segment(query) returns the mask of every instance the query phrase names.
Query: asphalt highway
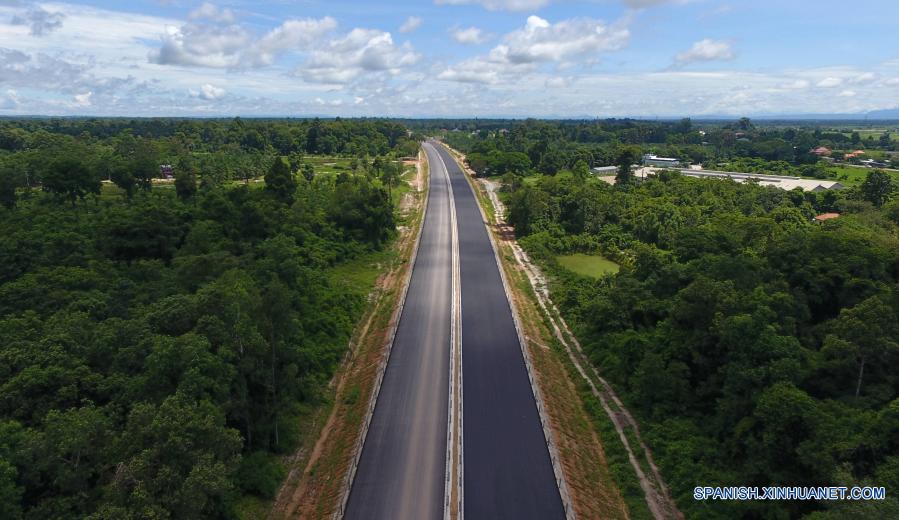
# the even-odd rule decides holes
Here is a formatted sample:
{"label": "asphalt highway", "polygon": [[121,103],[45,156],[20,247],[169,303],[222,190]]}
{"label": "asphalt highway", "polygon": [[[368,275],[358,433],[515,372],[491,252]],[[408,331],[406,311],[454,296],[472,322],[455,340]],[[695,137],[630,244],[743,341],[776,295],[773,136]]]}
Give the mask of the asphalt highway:
{"label": "asphalt highway", "polygon": [[447,175],[434,147],[424,145],[429,158],[430,178],[428,204],[416,261],[378,399],[349,496],[344,518],[355,520],[442,520],[444,508],[447,443],[452,297],[452,236],[450,200]]}
{"label": "asphalt highway", "polygon": [[461,271],[461,336],[463,407],[464,520],[510,519],[519,520],[540,520],[565,519],[564,511],[509,305],[483,219],[474,196],[462,171],[442,145],[435,144],[450,176],[456,211]]}

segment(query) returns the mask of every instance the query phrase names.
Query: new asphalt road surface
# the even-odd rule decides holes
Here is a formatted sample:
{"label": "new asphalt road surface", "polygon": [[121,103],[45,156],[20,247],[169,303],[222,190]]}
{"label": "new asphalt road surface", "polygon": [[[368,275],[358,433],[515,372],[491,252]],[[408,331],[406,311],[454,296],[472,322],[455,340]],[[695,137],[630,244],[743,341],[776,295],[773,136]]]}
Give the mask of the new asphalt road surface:
{"label": "new asphalt road surface", "polygon": [[355,520],[423,520],[443,518],[446,468],[452,303],[452,234],[448,178],[435,149],[427,144],[425,150],[429,157],[430,187],[427,210],[417,256],[389,360],[343,518]]}
{"label": "new asphalt road surface", "polygon": [[345,513],[345,519],[440,520],[444,515],[447,443],[453,288],[452,203],[455,207],[461,284],[462,419],[464,519],[469,520],[562,520],[565,515],[514,323],[490,240],[474,196],[459,166],[440,143],[425,143],[430,169],[430,189],[422,236],[405,303]]}
{"label": "new asphalt road surface", "polygon": [[435,144],[450,176],[455,203],[461,271],[461,338],[463,405],[464,520],[508,519],[513,520],[549,520],[566,518],[511,312],[482,216],[464,174],[443,146]]}

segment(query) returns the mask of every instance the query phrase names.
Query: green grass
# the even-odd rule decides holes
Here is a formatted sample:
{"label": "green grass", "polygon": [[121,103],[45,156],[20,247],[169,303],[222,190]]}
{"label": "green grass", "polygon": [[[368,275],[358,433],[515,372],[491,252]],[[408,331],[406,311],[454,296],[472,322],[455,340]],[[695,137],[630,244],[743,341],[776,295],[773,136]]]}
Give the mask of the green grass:
{"label": "green grass", "polygon": [[600,255],[589,255],[579,254],[557,256],[556,259],[562,267],[578,274],[588,277],[599,278],[607,274],[613,274],[619,272],[619,265],[607,259]]}
{"label": "green grass", "polygon": [[[863,183],[867,176],[874,169],[858,166],[838,165],[840,166],[830,166],[828,169],[836,174],[836,177],[828,180],[836,180],[847,186],[857,186]],[[887,174],[891,177],[894,183],[899,183],[899,172],[885,170]]]}

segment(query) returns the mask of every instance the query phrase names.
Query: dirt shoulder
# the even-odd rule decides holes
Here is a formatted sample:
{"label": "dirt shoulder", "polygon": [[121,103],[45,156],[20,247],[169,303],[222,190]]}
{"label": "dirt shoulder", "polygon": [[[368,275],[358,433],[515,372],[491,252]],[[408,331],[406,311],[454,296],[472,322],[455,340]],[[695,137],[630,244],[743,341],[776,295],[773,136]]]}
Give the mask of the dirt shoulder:
{"label": "dirt shoulder", "polygon": [[[505,223],[504,207],[497,196],[498,183],[475,178],[472,171],[466,170],[488,218],[490,229],[500,250],[500,257],[524,331],[528,348],[551,427],[575,514],[579,518],[630,518],[631,514],[608,463],[604,443],[621,443],[646,499],[649,513],[655,518],[682,518],[669,494],[647,447],[641,440],[636,422],[611,389],[584,357],[579,345],[551,300],[543,275],[516,242],[513,228]],[[614,427],[615,435],[603,437],[588,409],[587,395],[597,399]],[[461,165],[465,157],[451,150]],[[617,444],[613,448],[620,450],[622,446]]]}
{"label": "dirt shoulder", "polygon": [[386,362],[390,343],[399,318],[400,304],[409,280],[426,206],[428,167],[421,152],[415,164],[415,172],[407,181],[412,189],[404,196],[400,209],[399,235],[393,246],[396,253],[391,263],[379,278],[369,298],[371,305],[357,326],[346,357],[332,381],[333,394],[330,407],[323,407],[318,414],[321,426],[317,435],[310,435],[309,439],[316,439],[314,445],[301,446],[288,460],[288,475],[277,494],[269,518],[274,520],[290,518],[315,519],[330,518],[343,507],[353,471],[360,452],[364,429],[367,425]]}

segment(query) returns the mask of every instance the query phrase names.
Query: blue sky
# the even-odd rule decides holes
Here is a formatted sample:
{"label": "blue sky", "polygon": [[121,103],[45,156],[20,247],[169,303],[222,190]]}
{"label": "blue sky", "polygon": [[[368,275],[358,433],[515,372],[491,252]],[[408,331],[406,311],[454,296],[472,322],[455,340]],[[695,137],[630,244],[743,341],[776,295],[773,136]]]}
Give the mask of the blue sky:
{"label": "blue sky", "polygon": [[703,0],[447,0],[351,1],[287,0],[264,2],[237,0],[211,2],[179,0],[35,2],[27,0],[0,0],[0,114],[92,115],[289,116],[324,115],[418,117],[514,116],[563,117],[750,115],[829,113],[855,113],[899,107],[899,48],[894,22],[899,19],[899,1]]}

